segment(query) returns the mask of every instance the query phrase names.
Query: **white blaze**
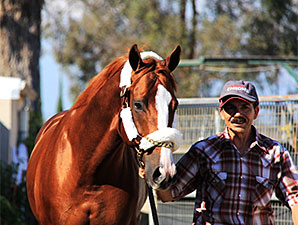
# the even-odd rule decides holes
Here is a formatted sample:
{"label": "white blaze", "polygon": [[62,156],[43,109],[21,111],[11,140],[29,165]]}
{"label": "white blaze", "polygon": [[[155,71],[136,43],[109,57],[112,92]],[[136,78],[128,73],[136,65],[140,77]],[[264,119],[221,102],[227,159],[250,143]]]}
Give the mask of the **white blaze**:
{"label": "white blaze", "polygon": [[169,92],[163,85],[159,84],[158,87],[155,99],[156,101],[156,109],[158,113],[158,129],[164,128],[168,126],[169,114],[169,105],[171,101],[172,98],[170,93]]}
{"label": "white blaze", "polygon": [[176,173],[176,168],[175,163],[173,159],[173,154],[171,150],[171,149],[163,147],[162,147],[161,151],[160,160],[160,166],[159,170],[162,176],[163,177],[167,177],[167,174],[171,176],[172,178]]}
{"label": "white blaze", "polygon": [[[160,130],[167,127],[168,126],[169,118],[169,105],[171,101],[172,97],[168,90],[162,85],[160,84],[159,83],[155,99],[156,101],[156,108],[158,115],[158,129]],[[164,147],[161,148],[160,163],[160,171],[161,175],[166,177],[167,175],[165,174],[169,174],[170,176],[174,176],[176,172],[176,170],[171,149]]]}

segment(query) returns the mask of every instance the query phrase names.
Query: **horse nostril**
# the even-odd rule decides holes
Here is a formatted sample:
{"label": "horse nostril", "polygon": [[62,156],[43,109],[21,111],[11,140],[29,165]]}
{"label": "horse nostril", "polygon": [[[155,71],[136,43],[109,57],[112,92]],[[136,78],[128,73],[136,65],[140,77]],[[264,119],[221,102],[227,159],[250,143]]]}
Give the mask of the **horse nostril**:
{"label": "horse nostril", "polygon": [[153,179],[158,178],[161,174],[159,170],[159,167],[157,167],[154,172],[153,175]]}
{"label": "horse nostril", "polygon": [[158,184],[161,183],[164,178],[163,175],[162,177],[159,169],[159,167],[157,167],[152,176],[153,178],[154,183]]}
{"label": "horse nostril", "polygon": [[153,183],[152,187],[155,189],[166,189],[176,180],[175,176],[172,177],[168,175],[164,175],[160,172],[160,168],[158,167],[154,172],[152,176],[153,180],[152,178]]}

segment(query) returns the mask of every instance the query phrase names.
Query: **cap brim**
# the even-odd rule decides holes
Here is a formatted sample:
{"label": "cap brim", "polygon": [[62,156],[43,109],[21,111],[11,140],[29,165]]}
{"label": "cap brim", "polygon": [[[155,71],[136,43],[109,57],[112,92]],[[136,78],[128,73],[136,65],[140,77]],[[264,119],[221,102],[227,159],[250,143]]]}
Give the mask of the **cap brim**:
{"label": "cap brim", "polygon": [[220,100],[220,104],[219,108],[222,109],[223,106],[228,102],[233,99],[237,99],[241,100],[250,104],[253,104],[254,102],[249,101],[241,97],[237,96],[233,96],[224,101]]}

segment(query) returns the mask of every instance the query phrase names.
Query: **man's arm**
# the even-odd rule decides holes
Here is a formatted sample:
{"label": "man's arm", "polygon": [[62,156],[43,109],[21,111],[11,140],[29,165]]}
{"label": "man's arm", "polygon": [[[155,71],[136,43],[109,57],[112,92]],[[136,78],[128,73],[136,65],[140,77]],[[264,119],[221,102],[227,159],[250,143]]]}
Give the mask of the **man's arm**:
{"label": "man's arm", "polygon": [[292,206],[292,219],[294,223],[294,225],[298,225],[298,204],[295,204],[293,208]]}
{"label": "man's arm", "polygon": [[171,188],[169,188],[165,190],[155,190],[155,191],[157,195],[161,200],[163,202],[167,202],[172,201],[175,199],[172,196],[171,192]]}

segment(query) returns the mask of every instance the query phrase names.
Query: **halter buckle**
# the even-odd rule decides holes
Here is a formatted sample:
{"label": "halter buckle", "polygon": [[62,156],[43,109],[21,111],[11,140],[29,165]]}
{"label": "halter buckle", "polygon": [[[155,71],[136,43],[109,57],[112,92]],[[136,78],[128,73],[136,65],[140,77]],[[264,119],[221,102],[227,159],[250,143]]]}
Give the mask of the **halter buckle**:
{"label": "halter buckle", "polygon": [[124,97],[127,91],[127,86],[124,86],[121,88],[120,95],[121,98]]}
{"label": "halter buckle", "polygon": [[122,108],[126,108],[129,107],[129,92],[127,86],[123,86],[121,89],[120,94],[122,104]]}
{"label": "halter buckle", "polygon": [[143,169],[145,168],[145,164],[143,160],[143,156],[145,152],[145,151],[141,149],[142,150],[136,149],[137,153],[137,161],[140,167]]}

